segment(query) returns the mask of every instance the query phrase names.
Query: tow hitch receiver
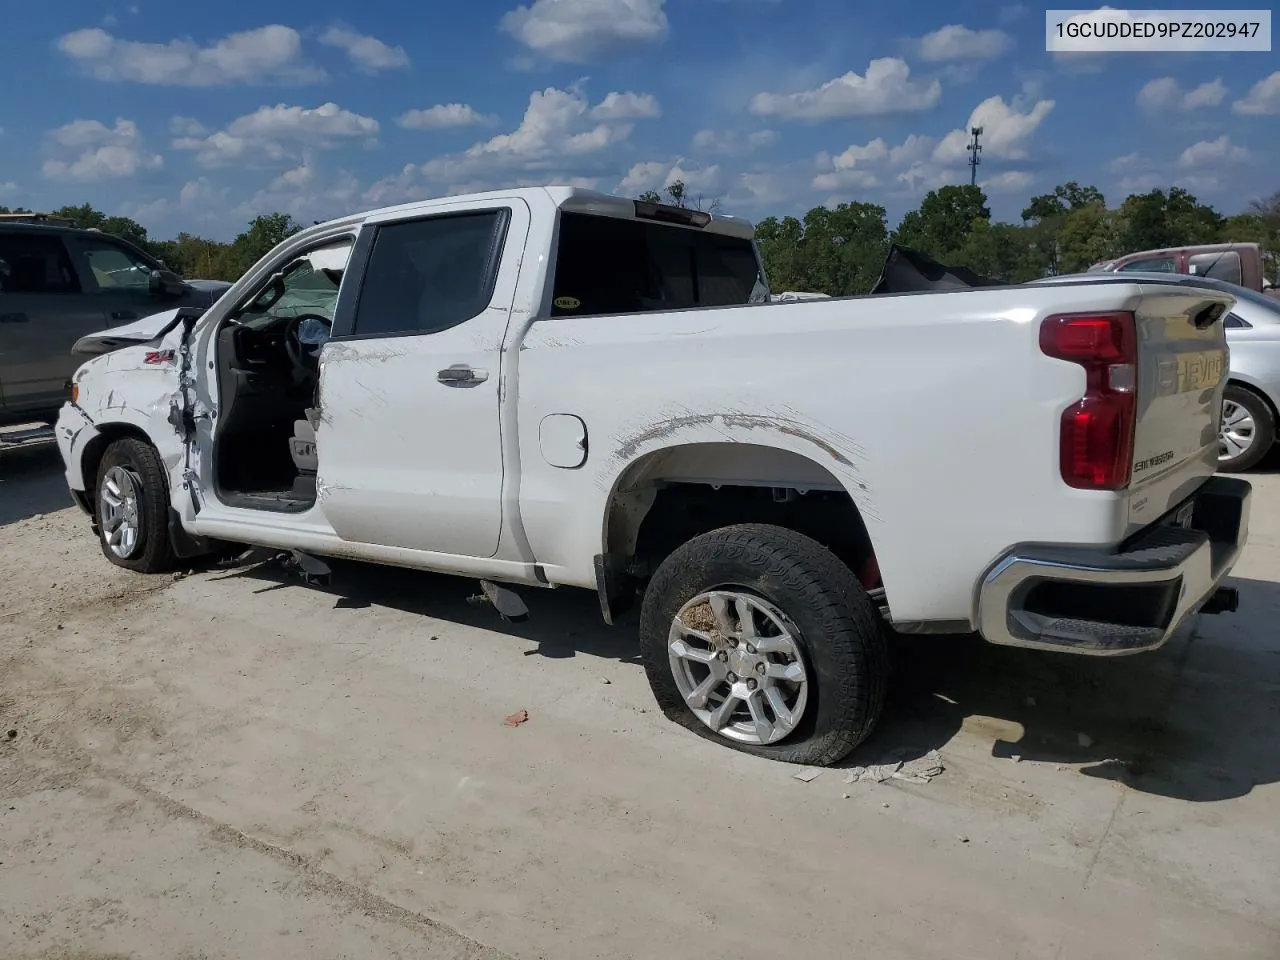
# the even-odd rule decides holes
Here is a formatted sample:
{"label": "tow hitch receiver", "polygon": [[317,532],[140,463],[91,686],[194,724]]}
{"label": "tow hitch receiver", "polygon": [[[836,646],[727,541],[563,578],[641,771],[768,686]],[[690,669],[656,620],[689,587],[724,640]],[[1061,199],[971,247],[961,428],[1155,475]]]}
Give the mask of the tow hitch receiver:
{"label": "tow hitch receiver", "polygon": [[1223,613],[1232,613],[1238,611],[1239,595],[1237,588],[1225,587],[1219,587],[1210,596],[1201,607],[1200,613],[1212,615]]}

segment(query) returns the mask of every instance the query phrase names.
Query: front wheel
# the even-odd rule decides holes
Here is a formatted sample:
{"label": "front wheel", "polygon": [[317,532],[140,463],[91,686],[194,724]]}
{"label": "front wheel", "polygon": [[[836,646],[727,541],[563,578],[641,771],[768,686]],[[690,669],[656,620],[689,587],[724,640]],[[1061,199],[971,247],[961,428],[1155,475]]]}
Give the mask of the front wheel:
{"label": "front wheel", "polygon": [[1219,450],[1218,469],[1224,472],[1243,472],[1258,464],[1269,452],[1276,434],[1275,419],[1267,402],[1252,391],[1230,382],[1224,390],[1219,431]]}
{"label": "front wheel", "polygon": [[143,573],[161,572],[171,568],[175,560],[168,534],[169,499],[167,477],[160,456],[152,446],[138,439],[126,438],[114,442],[106,449],[99,466],[96,491],[97,525],[101,547],[108,560],[121,567]]}
{"label": "front wheel", "polygon": [[868,737],[882,708],[887,680],[885,630],[876,608],[848,567],[822,545],[787,528],[746,523],[709,532],[681,546],[660,564],[646,591],[641,614],[641,650],[651,688],[665,716],[702,736],[741,751],[785,762],[826,766],[841,759]]}

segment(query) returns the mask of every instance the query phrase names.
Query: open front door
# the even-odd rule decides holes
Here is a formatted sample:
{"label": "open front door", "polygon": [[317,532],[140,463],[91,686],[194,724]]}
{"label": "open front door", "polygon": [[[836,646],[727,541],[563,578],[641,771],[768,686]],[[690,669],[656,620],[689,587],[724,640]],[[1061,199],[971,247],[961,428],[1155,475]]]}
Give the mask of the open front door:
{"label": "open front door", "polygon": [[319,423],[316,432],[319,504],[336,533],[348,541],[486,558],[497,552],[502,516],[503,465],[499,405],[503,343],[529,224],[529,211],[523,201],[512,199],[478,211],[473,205],[433,207],[430,214],[366,224],[348,272],[363,274],[362,282],[343,286],[333,332],[321,355]]}

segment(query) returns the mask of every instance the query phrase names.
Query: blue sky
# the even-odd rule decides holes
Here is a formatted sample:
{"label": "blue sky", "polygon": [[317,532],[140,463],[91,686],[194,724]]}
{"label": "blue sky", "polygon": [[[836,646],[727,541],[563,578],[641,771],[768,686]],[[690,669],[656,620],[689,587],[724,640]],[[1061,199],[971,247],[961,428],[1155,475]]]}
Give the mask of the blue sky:
{"label": "blue sky", "polygon": [[1044,52],[1044,7],[987,0],[866,4],[835,0],[477,0],[466,3],[239,1],[195,5],[122,0],[62,0],[25,7],[25,21],[8,20],[0,37],[0,203],[46,209],[79,201],[135,217],[159,238],[185,230],[228,239],[257,213],[284,209],[305,222],[406,200],[513,184],[573,181],[629,195],[681,176],[695,192],[721,198],[724,210],[757,219],[849,199],[884,203],[893,222],[933,186],[968,181],[963,131],[975,120],[986,130],[980,175],[997,216],[1015,220],[1029,196],[1068,179],[1097,184],[1113,202],[1130,192],[1178,183],[1230,213],[1280,188],[1280,58],[1274,53],[1175,53],[1064,57]]}

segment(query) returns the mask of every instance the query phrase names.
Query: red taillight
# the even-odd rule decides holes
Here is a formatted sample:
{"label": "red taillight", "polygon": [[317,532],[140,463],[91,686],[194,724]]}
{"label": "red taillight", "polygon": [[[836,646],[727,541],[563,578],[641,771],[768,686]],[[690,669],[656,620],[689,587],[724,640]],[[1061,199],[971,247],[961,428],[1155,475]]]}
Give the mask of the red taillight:
{"label": "red taillight", "polygon": [[1083,489],[1120,490],[1128,485],[1131,475],[1136,420],[1137,348],[1136,320],[1132,312],[1049,316],[1041,325],[1039,340],[1043,354],[1082,365],[1086,373],[1086,394],[1062,414],[1060,432],[1060,467],[1063,480],[1072,487]]}

